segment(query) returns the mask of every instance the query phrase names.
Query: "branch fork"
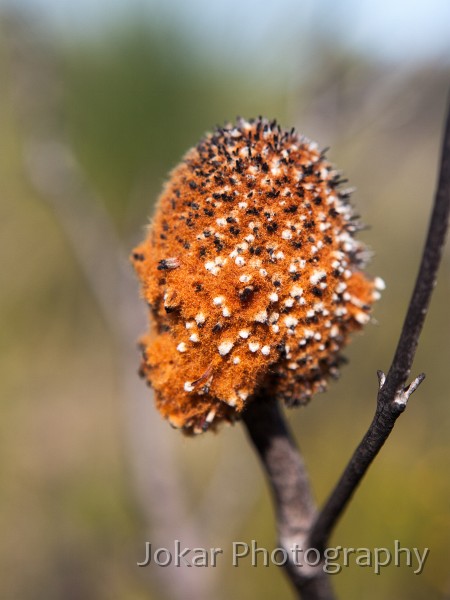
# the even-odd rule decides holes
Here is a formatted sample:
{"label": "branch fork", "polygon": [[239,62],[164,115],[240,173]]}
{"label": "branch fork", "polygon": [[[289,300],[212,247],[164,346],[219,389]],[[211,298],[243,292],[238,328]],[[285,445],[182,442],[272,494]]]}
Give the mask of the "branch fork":
{"label": "branch fork", "polygon": [[[365,474],[390,434],[398,417],[404,412],[410,397],[418,388],[426,376],[423,372],[406,385],[410,373],[418,342],[436,280],[448,229],[450,209],[450,112],[449,108],[444,134],[439,178],[427,236],[415,285],[391,366],[387,374],[378,370],[378,391],[375,413],[372,422],[322,509],[317,512],[312,497],[312,492],[302,458],[277,403],[263,397],[256,398],[243,415],[244,424],[260,458],[271,488],[275,506],[279,542],[288,552],[295,543],[304,550],[311,548],[318,550],[322,557],[334,529]],[[323,562],[314,568],[307,569],[296,565],[289,559],[285,566],[287,574],[299,598],[306,600],[331,600],[335,598],[329,579],[323,568]]]}
{"label": "branch fork", "polygon": [[399,408],[402,407],[402,411],[405,408],[410,397],[418,388],[425,378],[425,374],[421,373],[407,386],[400,389],[397,392],[394,399],[394,402]]}

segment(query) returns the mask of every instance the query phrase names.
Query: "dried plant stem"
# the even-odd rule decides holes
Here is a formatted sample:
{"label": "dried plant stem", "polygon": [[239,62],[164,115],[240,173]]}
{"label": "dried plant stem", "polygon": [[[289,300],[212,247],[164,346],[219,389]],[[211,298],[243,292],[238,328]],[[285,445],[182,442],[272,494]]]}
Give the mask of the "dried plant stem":
{"label": "dried plant stem", "polygon": [[[301,454],[291,433],[288,428],[278,403],[264,398],[260,398],[249,406],[243,417],[249,435],[261,460],[271,488],[275,506],[279,545],[287,551],[290,559],[285,566],[290,580],[303,600],[330,600],[334,598],[328,577],[321,567],[309,570],[296,566],[291,550],[295,544],[304,550],[311,524],[315,517],[316,511],[308,476]],[[302,562],[299,555],[296,562]]]}
{"label": "dried plant stem", "polygon": [[435,284],[447,233],[450,210],[450,111],[449,109],[445,126],[440,171],[436,195],[426,240],[416,281],[394,357],[387,376],[378,371],[379,387],[375,416],[365,436],[356,450],[343,474],[315,522],[310,533],[310,544],[320,549],[324,548],[338,520],[365,473],[391,432],[397,419],[405,409],[409,398],[426,376],[421,374],[409,385],[405,387],[406,380],[409,376],[418,342]]}
{"label": "dried plant stem", "polygon": [[[422,373],[406,386],[420,335],[436,280],[446,238],[450,212],[450,109],[445,126],[439,179],[427,237],[416,281],[394,357],[387,376],[379,370],[379,387],[375,414],[371,424],[321,511],[315,512],[309,482],[302,459],[276,403],[262,398],[257,399],[243,417],[245,425],[263,465],[273,493],[280,544],[288,551],[295,543],[304,549],[314,548],[323,553],[333,530],[370,465],[391,433],[397,419],[405,409],[409,398],[426,376]],[[322,568],[301,570],[290,562],[286,566],[289,577],[302,600],[333,600],[333,593]]]}

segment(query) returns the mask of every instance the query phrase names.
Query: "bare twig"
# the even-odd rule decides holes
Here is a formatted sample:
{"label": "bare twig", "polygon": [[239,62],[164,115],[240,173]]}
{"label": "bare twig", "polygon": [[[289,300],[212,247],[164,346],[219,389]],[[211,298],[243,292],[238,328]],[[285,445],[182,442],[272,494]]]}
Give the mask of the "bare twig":
{"label": "bare twig", "polygon": [[328,577],[320,564],[316,567],[302,566],[300,551],[295,555],[295,550],[305,550],[310,527],[316,513],[314,502],[307,472],[301,455],[277,402],[262,397],[256,399],[244,413],[243,418],[248,433],[258,453],[270,485],[274,501],[279,544],[286,552],[289,560],[284,564],[289,577],[299,596],[305,600],[330,600],[334,598]]}
{"label": "bare twig", "polygon": [[420,267],[395,354],[387,376],[379,371],[379,387],[376,412],[373,420],[365,436],[356,450],[343,474],[318,517],[311,531],[310,545],[323,550],[333,529],[365,473],[391,432],[397,419],[405,409],[408,399],[424,379],[425,375],[421,374],[409,385],[405,387],[405,382],[409,376],[418,342],[435,284],[447,233],[450,210],[450,111],[449,109],[444,133],[440,171],[436,195]]}
{"label": "bare twig", "polygon": [[[424,374],[420,374],[408,385],[404,385],[408,378],[436,279],[447,233],[450,209],[450,109],[445,128],[440,171],[437,190],[427,237],[417,278],[393,361],[386,377],[382,371],[378,371],[379,385],[376,411],[372,423],[322,510],[317,515],[314,509],[308,480],[302,459],[285,424],[277,403],[258,398],[244,415],[244,422],[265,470],[273,493],[280,542],[286,550],[295,543],[304,549],[314,548],[323,553],[333,530],[365,473],[391,432],[399,415],[405,410],[408,399],[424,379]],[[301,598],[309,600],[331,600],[333,595],[320,564],[315,570],[303,571],[288,563],[287,568],[288,576]]]}

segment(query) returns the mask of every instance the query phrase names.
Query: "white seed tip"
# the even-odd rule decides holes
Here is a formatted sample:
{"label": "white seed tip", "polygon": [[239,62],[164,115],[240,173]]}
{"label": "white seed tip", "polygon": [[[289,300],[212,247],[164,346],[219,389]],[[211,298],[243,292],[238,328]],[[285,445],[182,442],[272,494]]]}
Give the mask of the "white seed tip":
{"label": "white seed tip", "polygon": [[284,324],[285,322],[286,327],[290,328],[291,327],[295,327],[298,323],[298,319],[297,319],[294,317],[290,316],[286,316],[284,319]]}
{"label": "white seed tip", "polygon": [[243,283],[246,283],[250,281],[251,280],[251,276],[244,274],[239,277],[239,281]]}
{"label": "white seed tip", "polygon": [[296,298],[302,296],[304,289],[299,286],[294,286],[291,288],[290,295],[291,297]]}
{"label": "white seed tip", "polygon": [[254,316],[254,321],[262,323],[264,323],[266,322],[268,317],[267,312],[268,311],[265,310],[261,311]]}
{"label": "white seed tip", "polygon": [[234,344],[234,343],[230,341],[226,341],[221,343],[218,347],[219,355],[224,356],[229,353],[232,348]]}
{"label": "white seed tip", "polygon": [[369,322],[370,320],[370,315],[369,315],[366,313],[362,312],[358,312],[357,314],[356,312],[355,318],[357,322],[363,325]]}
{"label": "white seed tip", "polygon": [[211,410],[206,417],[206,422],[211,423],[214,419],[216,412],[215,410]]}
{"label": "white seed tip", "polygon": [[385,290],[386,286],[385,282],[384,281],[381,277],[376,277],[374,280],[374,285],[376,289],[376,290],[381,291]]}
{"label": "white seed tip", "polygon": [[326,272],[323,270],[319,269],[314,271],[314,272],[310,277],[310,282],[314,285],[316,285],[322,279],[326,276]]}
{"label": "white seed tip", "polygon": [[233,396],[227,399],[224,399],[225,403],[229,406],[231,407],[235,407],[237,402],[237,397],[235,396]]}

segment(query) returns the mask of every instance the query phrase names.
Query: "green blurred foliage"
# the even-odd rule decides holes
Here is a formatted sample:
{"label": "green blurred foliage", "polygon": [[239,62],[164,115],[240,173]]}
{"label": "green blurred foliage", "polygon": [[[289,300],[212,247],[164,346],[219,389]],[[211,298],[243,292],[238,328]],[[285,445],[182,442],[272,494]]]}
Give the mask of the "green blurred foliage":
{"label": "green blurred foliage", "polygon": [[155,29],[147,21],[131,20],[97,39],[85,40],[82,46],[73,45],[66,49],[66,86],[67,114],[72,138],[81,160],[101,191],[121,230],[128,235],[142,223],[143,215],[147,215],[167,173],[200,136],[216,124],[235,119],[237,115],[253,115],[255,110],[261,110],[266,114],[279,114],[283,101],[278,91],[260,81],[257,89],[243,78],[230,72],[216,69],[206,61],[201,65],[180,32],[171,30],[168,25]]}
{"label": "green blurred foliage", "polygon": [[[207,129],[239,114],[276,116],[287,125],[294,121],[310,135],[333,129],[331,157],[360,189],[355,202],[372,229],[363,235],[376,253],[370,271],[384,277],[389,285],[375,314],[379,324],[353,342],[340,383],[289,417],[305,452],[318,500],[325,497],[370,420],[376,391],[375,369],[388,367],[416,270],[434,184],[448,71],[425,69],[413,75],[383,109],[360,127],[348,127],[352,116],[367,99],[372,81],[382,80],[385,72],[353,57],[319,46],[317,66],[301,84],[275,88],[267,77],[239,73],[202,61],[181,32],[131,20],[87,39],[51,40],[63,87],[64,124],[81,163],[127,245],[140,238],[167,172]],[[0,520],[2,539],[0,554],[0,598],[28,600],[67,598],[140,600],[165,597],[134,565],[141,555],[144,523],[130,488],[123,439],[123,414],[115,378],[116,347],[56,218],[28,181],[21,156],[24,132],[10,87],[13,67],[6,44],[0,42],[0,153],[1,340],[0,393],[2,401],[0,428]],[[415,365],[429,375],[367,477],[334,536],[333,543],[357,547],[391,546],[395,538],[405,546],[431,547],[425,572],[418,578],[408,569],[390,567],[379,577],[363,569],[346,569],[333,579],[341,598],[378,597],[438,598],[448,591],[448,542],[450,529],[448,465],[450,412],[446,376],[450,355],[448,328],[449,258],[447,253]],[[193,502],[199,497],[220,448],[235,445],[251,456],[240,426],[194,440],[182,440],[183,460]],[[224,563],[216,572],[224,597],[289,597],[289,588],[279,568],[235,569]],[[270,500],[265,490],[237,537],[270,548],[276,542]],[[332,87],[331,103],[319,104],[328,86]],[[214,540],[214,545],[230,546],[230,540]],[[224,493],[239,494],[239,489],[230,490],[224,480]],[[256,458],[249,458],[254,469],[259,469]]]}

